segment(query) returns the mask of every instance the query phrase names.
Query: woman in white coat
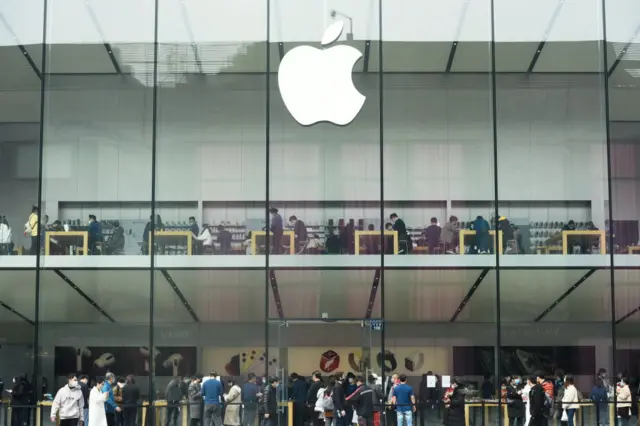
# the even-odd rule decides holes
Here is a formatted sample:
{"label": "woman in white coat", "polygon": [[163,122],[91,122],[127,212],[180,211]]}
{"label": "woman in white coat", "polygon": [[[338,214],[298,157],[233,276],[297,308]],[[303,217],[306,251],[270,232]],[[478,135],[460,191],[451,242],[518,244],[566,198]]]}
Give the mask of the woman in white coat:
{"label": "woman in white coat", "polygon": [[104,383],[104,378],[96,379],[96,385],[91,389],[89,399],[89,422],[87,426],[107,426],[107,423],[105,411],[105,401],[108,395],[107,393],[103,393],[102,390]]}

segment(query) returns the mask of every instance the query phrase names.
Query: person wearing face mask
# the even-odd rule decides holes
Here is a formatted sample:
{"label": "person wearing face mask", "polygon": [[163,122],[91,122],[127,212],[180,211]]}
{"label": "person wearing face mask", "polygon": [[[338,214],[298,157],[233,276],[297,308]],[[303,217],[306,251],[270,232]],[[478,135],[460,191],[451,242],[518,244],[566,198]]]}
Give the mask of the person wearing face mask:
{"label": "person wearing face mask", "polygon": [[453,391],[450,397],[449,412],[447,418],[447,422],[445,426],[465,426],[465,392],[463,387],[462,387],[459,379],[454,379],[452,386]]}
{"label": "person wearing face mask", "polygon": [[52,405],[51,414],[51,421],[55,423],[58,415],[60,419],[59,426],[76,426],[84,422],[84,398],[76,376],[72,373],[68,375],[68,383],[57,392]]}
{"label": "person wearing face mask", "polygon": [[89,415],[88,426],[107,426],[107,420],[105,412],[105,400],[108,395],[102,392],[104,385],[104,378],[97,378],[95,386],[91,390],[89,396],[89,408],[88,406]]}
{"label": "person wearing face mask", "polygon": [[561,399],[562,403],[562,406],[566,412],[567,418],[568,426],[574,426],[574,418],[576,411],[580,408],[578,392],[574,384],[574,380],[571,375],[567,375],[564,379],[564,391],[563,395]]}
{"label": "person wearing face mask", "polygon": [[514,376],[507,388],[507,396],[506,394],[508,416],[509,420],[509,426],[524,426],[525,408],[522,395],[523,390],[522,379],[518,376]]}
{"label": "person wearing face mask", "polygon": [[85,426],[89,422],[88,418],[89,404],[89,400],[90,390],[88,386],[88,375],[81,375],[79,378],[79,385],[81,389],[83,395],[84,403],[84,420]]}
{"label": "person wearing face mask", "polygon": [[312,376],[312,382],[308,389],[307,394],[306,402],[308,413],[307,411],[308,416],[312,421],[314,426],[318,426],[321,424],[315,412],[313,411],[317,401],[318,397],[318,391],[323,387],[322,376],[319,371],[315,371]]}
{"label": "person wearing face mask", "polygon": [[617,400],[617,416],[620,420],[620,426],[628,426],[631,413],[632,397],[630,389],[628,383],[628,379],[624,376],[622,376],[616,388]]}
{"label": "person wearing face mask", "polygon": [[[125,377],[118,377],[116,386],[113,391],[114,393],[114,399],[116,403],[121,409],[123,404],[123,389],[125,385]],[[124,421],[123,420],[123,412],[121,411],[115,414],[115,418],[116,426],[123,426]]]}

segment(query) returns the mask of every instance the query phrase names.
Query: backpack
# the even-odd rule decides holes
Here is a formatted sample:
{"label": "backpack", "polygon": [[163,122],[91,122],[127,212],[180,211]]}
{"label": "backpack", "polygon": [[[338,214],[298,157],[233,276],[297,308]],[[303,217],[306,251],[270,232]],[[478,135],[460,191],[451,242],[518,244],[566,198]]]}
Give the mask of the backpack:
{"label": "backpack", "polygon": [[333,393],[332,391],[330,395],[323,395],[322,400],[322,407],[324,411],[333,411],[335,407],[334,406],[333,400],[332,395],[333,397]]}

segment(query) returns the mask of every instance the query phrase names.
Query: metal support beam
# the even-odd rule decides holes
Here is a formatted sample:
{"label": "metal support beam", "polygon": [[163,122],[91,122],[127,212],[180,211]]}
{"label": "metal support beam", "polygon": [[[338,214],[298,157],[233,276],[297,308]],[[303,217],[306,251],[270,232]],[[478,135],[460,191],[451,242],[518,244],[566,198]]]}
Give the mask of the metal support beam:
{"label": "metal support beam", "polygon": [[555,308],[559,304],[574,291],[592,275],[595,273],[596,269],[591,269],[586,273],[572,286],[567,290],[557,299],[544,311],[533,321],[535,322],[539,322]]}
{"label": "metal support beam", "polygon": [[370,51],[371,47],[371,43],[370,39],[365,41],[365,46],[363,58],[363,73],[367,73],[369,69]]}
{"label": "metal support beam", "polygon": [[16,46],[21,52],[23,56],[39,79],[42,80],[42,74],[35,63],[23,44],[19,40],[16,34],[13,29],[9,24],[3,14],[0,13],[0,22],[2,22],[8,31],[12,36],[16,44]]}
{"label": "metal support beam", "polygon": [[24,315],[5,303],[1,301],[0,302],[0,306],[13,314],[17,316],[31,325],[34,326],[36,325],[35,321],[32,320],[28,318]]}
{"label": "metal support beam", "polygon": [[277,282],[274,271],[270,269],[269,274],[269,281],[271,288],[278,313],[279,319],[284,319],[284,313],[282,303],[280,296]]}
{"label": "metal support beam", "polygon": [[196,41],[193,32],[191,28],[188,12],[184,4],[184,2],[180,1],[181,14],[183,22],[187,31],[195,62],[200,74],[204,74],[202,63],[201,59],[200,59]]}
{"label": "metal support beam", "polygon": [[284,43],[282,42],[278,42],[278,46],[279,58],[281,62],[284,57],[285,53],[284,48]]}
{"label": "metal support beam", "polygon": [[92,306],[101,314],[111,322],[114,323],[117,321],[112,317],[101,307],[90,297],[83,291],[70,279],[63,273],[57,269],[53,269],[54,273],[57,275],[67,284],[89,303]]}
{"label": "metal support beam", "polygon": [[[630,40],[625,45],[618,56],[616,58],[610,69],[608,71],[608,76],[610,77],[619,65],[624,58],[628,50],[635,41],[636,38],[640,32],[640,26],[638,26]],[[606,67],[609,64],[605,64]],[[607,48],[607,46],[604,47]]]}
{"label": "metal support beam", "polygon": [[565,0],[559,0],[549,23],[536,50],[528,68],[526,73],[532,73],[541,54],[545,46],[548,39],[549,35],[553,28],[558,17],[565,2]]}
{"label": "metal support beam", "polygon": [[452,44],[450,52],[447,63],[446,70],[447,73],[450,73],[455,56],[458,44],[459,43],[455,40]]}
{"label": "metal support beam", "polygon": [[196,323],[200,322],[197,315],[182,293],[173,279],[167,270],[164,269],[160,271],[170,286],[185,308],[191,316]]}
{"label": "metal support beam", "polygon": [[454,62],[455,56],[459,42],[466,16],[469,5],[469,0],[465,0],[463,4],[458,23],[455,36],[450,51],[446,67],[446,72],[450,73]]}
{"label": "metal support beam", "polygon": [[450,322],[455,322],[459,315],[469,302],[471,298],[488,273],[491,268],[484,268],[478,277],[472,285],[469,290],[450,320]]}
{"label": "metal support beam", "polygon": [[621,323],[635,314],[639,312],[640,312],[640,306],[637,307],[620,318],[615,322],[616,325]]}
{"label": "metal support beam", "polygon": [[379,286],[381,273],[381,268],[376,268],[375,272],[370,293],[369,301],[367,307],[366,313],[364,318],[369,319],[371,318],[373,309]]}
{"label": "metal support beam", "polygon": [[84,3],[86,11],[95,27],[99,35],[101,40],[103,41],[103,45],[117,74],[119,75],[123,74],[121,68],[113,52],[111,45],[107,41],[105,37],[100,24],[89,2],[85,1]]}

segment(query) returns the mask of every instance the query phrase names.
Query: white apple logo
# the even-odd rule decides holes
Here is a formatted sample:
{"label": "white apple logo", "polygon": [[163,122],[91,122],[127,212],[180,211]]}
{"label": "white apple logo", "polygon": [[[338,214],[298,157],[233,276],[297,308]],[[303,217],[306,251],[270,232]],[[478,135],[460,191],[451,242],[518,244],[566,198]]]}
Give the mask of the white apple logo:
{"label": "white apple logo", "polygon": [[[352,122],[361,109],[366,98],[354,86],[351,76],[354,65],[362,55],[360,51],[348,45],[340,45],[331,48],[317,49],[310,46],[300,46],[293,49],[284,56],[279,67],[278,76],[279,89],[285,105],[295,120],[303,126],[308,126],[321,122],[328,122],[343,126]],[[344,26],[343,21],[337,21],[326,29],[321,43],[324,48],[336,41],[341,34]]]}

